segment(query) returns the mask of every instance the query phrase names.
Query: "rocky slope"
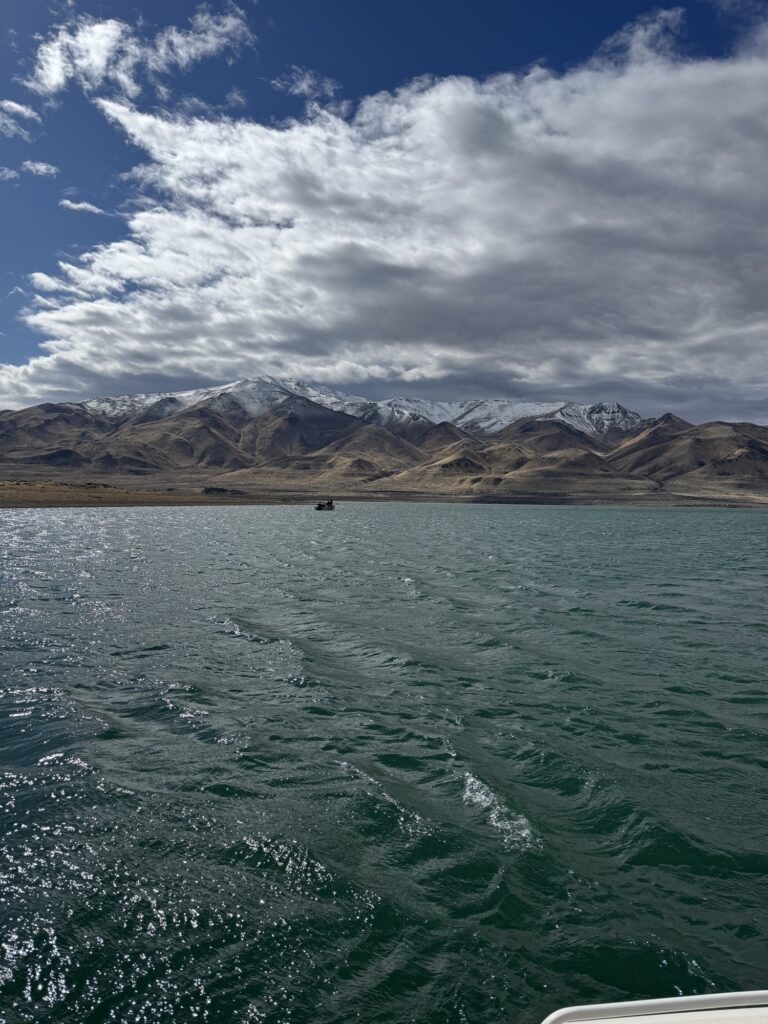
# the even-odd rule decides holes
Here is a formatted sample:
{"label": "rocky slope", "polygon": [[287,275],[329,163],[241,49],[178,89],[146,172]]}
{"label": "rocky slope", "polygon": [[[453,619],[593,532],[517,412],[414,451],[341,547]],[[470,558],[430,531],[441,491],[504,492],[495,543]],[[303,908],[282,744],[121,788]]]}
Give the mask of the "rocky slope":
{"label": "rocky slope", "polygon": [[768,428],[751,424],[710,423],[696,426],[670,414],[649,421],[618,404],[518,403],[503,399],[441,403],[409,398],[374,402],[301,381],[259,378],[193,391],[96,399],[79,403],[47,404],[17,411],[0,412],[0,479],[105,484],[160,493],[254,496],[329,493],[345,495],[470,497],[479,500],[526,500],[675,501],[681,498],[768,502]]}

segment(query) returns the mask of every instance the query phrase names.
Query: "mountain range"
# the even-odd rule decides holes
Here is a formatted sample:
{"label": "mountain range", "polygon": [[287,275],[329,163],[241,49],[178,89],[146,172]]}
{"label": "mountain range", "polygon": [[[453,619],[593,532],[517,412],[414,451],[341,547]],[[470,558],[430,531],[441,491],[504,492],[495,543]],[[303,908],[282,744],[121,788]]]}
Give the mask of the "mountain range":
{"label": "mountain range", "polygon": [[260,377],[197,390],[94,399],[75,403],[51,403],[0,412],[0,478],[9,486],[110,489],[116,503],[118,492],[141,494],[148,500],[174,500],[174,496],[210,500],[288,499],[302,496],[447,498],[489,501],[723,502],[768,503],[768,427],[745,423],[714,422],[694,425],[670,413],[647,419],[617,403],[522,402],[506,399],[435,401],[410,397],[373,401],[297,380]]}

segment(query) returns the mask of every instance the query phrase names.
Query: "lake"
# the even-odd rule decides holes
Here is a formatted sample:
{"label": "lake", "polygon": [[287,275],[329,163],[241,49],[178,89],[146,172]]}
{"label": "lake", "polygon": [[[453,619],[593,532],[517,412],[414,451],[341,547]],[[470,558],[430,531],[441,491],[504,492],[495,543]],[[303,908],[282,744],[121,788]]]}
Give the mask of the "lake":
{"label": "lake", "polygon": [[328,516],[293,506],[0,511],[0,808],[0,1022],[292,1023],[343,1022],[536,1023],[557,1007],[580,1002],[764,987],[768,928],[768,565],[766,512],[740,510],[350,503]]}

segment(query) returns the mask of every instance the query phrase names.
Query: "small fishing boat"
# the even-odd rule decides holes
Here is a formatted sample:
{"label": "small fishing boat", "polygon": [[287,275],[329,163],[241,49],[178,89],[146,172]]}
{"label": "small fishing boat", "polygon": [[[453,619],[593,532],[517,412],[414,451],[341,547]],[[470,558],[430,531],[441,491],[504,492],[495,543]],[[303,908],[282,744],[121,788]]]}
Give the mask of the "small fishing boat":
{"label": "small fishing boat", "polygon": [[318,501],[314,507],[316,510],[320,511],[324,510],[331,511],[335,510],[335,506],[332,498],[329,498],[326,502]]}
{"label": "small fishing boat", "polygon": [[750,991],[731,993],[709,993],[701,995],[596,1005],[577,1006],[559,1010],[547,1017],[543,1024],[628,1024],[762,1024],[766,1019],[766,1008],[768,1004],[768,991]]}

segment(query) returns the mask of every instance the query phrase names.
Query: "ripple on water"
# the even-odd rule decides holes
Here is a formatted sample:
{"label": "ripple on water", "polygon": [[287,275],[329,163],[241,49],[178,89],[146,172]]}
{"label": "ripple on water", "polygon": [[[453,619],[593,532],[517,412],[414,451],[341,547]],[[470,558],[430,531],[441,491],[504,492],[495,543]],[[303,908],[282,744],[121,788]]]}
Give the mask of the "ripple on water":
{"label": "ripple on water", "polygon": [[534,1024],[558,1006],[582,1001],[760,987],[764,976],[768,871],[765,852],[768,633],[763,625],[766,566],[763,516],[740,511],[349,504],[329,519],[297,507],[6,511],[0,524],[0,810],[0,1022],[260,1023],[429,1020],[435,1024]]}

